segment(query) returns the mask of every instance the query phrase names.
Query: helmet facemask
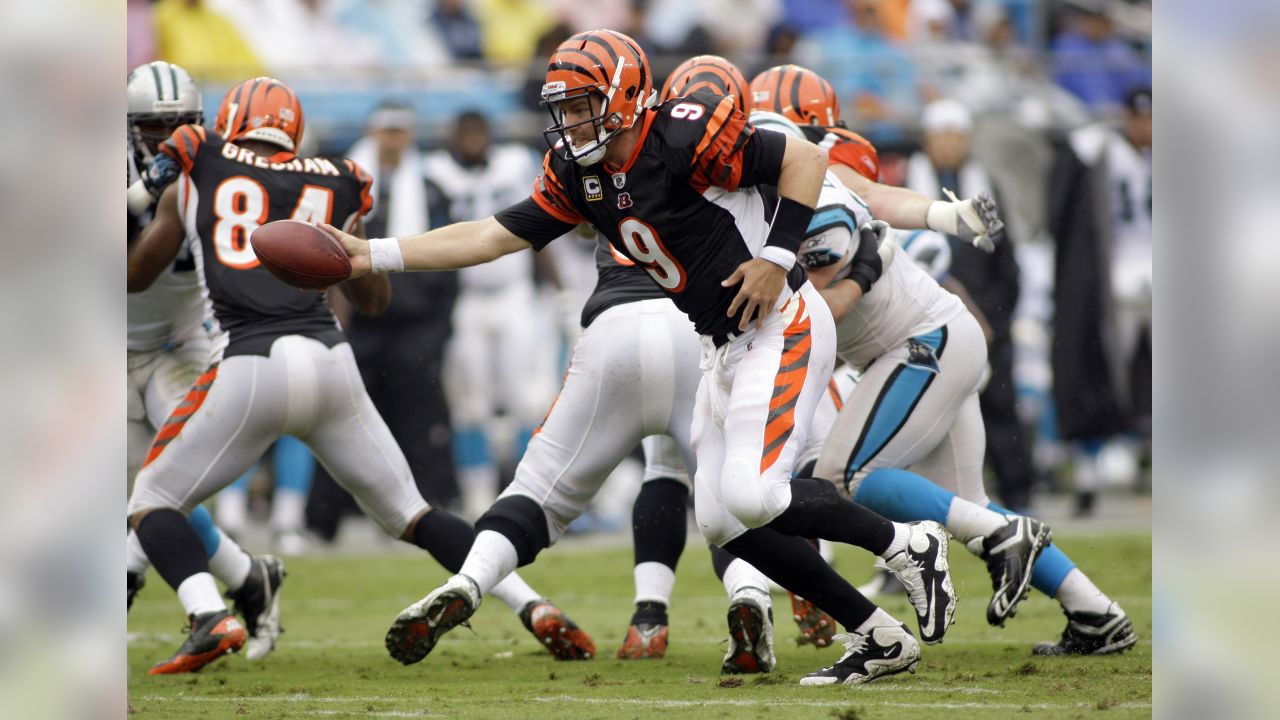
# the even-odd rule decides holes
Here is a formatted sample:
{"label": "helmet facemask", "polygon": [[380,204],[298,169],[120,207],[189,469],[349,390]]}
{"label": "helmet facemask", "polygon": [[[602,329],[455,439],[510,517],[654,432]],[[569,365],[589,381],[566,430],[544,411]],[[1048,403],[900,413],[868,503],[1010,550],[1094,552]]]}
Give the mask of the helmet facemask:
{"label": "helmet facemask", "polygon": [[153,113],[132,113],[128,115],[128,127],[130,143],[134,152],[135,160],[141,168],[148,167],[158,153],[160,145],[171,136],[177,128],[187,124],[203,125],[203,112],[155,112]]}
{"label": "helmet facemask", "polygon": [[[543,87],[543,104],[547,107],[554,123],[543,132],[548,145],[566,159],[573,160],[584,167],[601,162],[607,150],[607,143],[623,128],[620,113],[608,111],[609,100],[594,84],[565,90],[560,83],[549,83]],[[565,108],[583,98],[591,105],[584,119],[567,122]],[[573,140],[573,130],[590,125],[592,139],[580,143]]]}

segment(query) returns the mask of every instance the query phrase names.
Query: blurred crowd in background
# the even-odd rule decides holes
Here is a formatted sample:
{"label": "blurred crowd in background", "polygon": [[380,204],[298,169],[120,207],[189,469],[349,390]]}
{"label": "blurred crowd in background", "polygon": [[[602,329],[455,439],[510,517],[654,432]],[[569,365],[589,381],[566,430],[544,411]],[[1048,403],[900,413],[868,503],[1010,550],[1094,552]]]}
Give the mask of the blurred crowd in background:
{"label": "blurred crowd in background", "polygon": [[[953,239],[953,273],[971,292],[991,327],[992,378],[983,396],[993,490],[1007,508],[1032,511],[1046,492],[1071,493],[1077,514],[1091,514],[1106,491],[1150,492],[1152,232],[1151,219],[1151,4],[1112,0],[323,0],[128,0],[128,65],[160,58],[186,67],[201,85],[209,118],[229,85],[260,73],[279,77],[297,89],[307,115],[303,154],[351,155],[377,178],[370,236],[408,234],[447,222],[480,218],[524,197],[545,149],[540,132],[550,121],[537,102],[547,55],[576,31],[605,27],[629,33],[648,51],[658,80],[690,55],[719,53],[738,64],[748,79],[769,66],[793,62],[818,71],[837,89],[846,125],[872,140],[881,152],[882,180],[941,198],[945,186],[966,197],[989,185],[1000,202],[1008,230],[989,257]],[[366,385],[410,460],[426,499],[474,518],[495,496],[551,401],[577,331],[578,314],[595,281],[591,239],[567,236],[536,258],[520,255],[462,273],[396,276],[392,310],[380,318],[346,317]],[[340,519],[354,506],[295,441],[285,440],[267,463],[218,498],[219,523],[232,534],[267,513],[281,550],[295,553],[336,536]],[[585,532],[625,525],[640,470],[635,462],[623,467],[575,530]]]}

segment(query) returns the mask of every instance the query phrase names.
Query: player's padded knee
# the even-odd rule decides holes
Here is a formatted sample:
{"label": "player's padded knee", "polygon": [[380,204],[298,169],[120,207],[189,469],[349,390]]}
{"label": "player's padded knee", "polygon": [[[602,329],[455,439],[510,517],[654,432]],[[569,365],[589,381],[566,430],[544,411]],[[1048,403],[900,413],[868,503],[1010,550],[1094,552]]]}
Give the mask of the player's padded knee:
{"label": "player's padded knee", "polygon": [[865,476],[854,490],[853,500],[885,517],[898,522],[909,522],[923,520],[932,520],[942,523],[946,522],[951,502],[955,495],[916,473],[898,469],[876,469]]}
{"label": "player's padded knee", "polygon": [[476,522],[476,531],[492,530],[501,534],[509,540],[516,549],[518,565],[523,566],[533,562],[539,552],[550,545],[550,539],[545,512],[533,499],[520,495],[510,495],[500,498]]}
{"label": "player's padded knee", "polygon": [[188,517],[188,521],[199,537],[204,547],[206,557],[212,557],[220,547],[221,539],[210,512],[202,505],[195,508]]}
{"label": "player's padded knee", "polygon": [[[1055,597],[1058,589],[1066,577],[1077,565],[1055,544],[1051,544],[1042,551],[1033,568],[1031,582],[1032,586],[1049,597]],[[994,503],[988,503],[987,508],[1007,516],[1016,514]]]}
{"label": "player's padded knee", "polygon": [[730,491],[724,494],[725,507],[736,519],[748,528],[758,528],[767,524],[787,508],[791,501],[789,482],[774,483],[761,475],[755,463],[746,459],[731,459],[726,461],[723,471],[722,486]]}

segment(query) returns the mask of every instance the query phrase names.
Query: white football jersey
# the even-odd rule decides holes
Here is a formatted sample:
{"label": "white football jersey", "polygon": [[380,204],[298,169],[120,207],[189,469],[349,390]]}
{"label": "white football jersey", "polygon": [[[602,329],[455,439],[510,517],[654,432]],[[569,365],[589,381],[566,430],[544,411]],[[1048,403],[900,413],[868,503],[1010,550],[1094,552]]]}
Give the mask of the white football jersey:
{"label": "white football jersey", "polygon": [[[428,178],[438,184],[450,201],[451,218],[456,222],[483,219],[530,196],[532,182],[540,171],[537,158],[532,151],[518,144],[492,145],[487,164],[469,168],[459,165],[447,149],[426,154],[425,169]],[[533,257],[531,253],[522,252],[507,255],[485,264],[459,270],[463,290],[471,289],[492,290],[516,283],[533,282]]]}
{"label": "white football jersey", "polygon": [[[172,266],[163,272],[146,291],[127,294],[127,349],[131,352],[142,352],[160,349],[188,338],[197,337],[206,333],[204,329],[205,303],[194,260],[188,245],[185,241],[178,257]],[[129,184],[134,182],[139,178],[132,154],[128,152]]]}
{"label": "white football jersey", "polygon": [[1153,239],[1152,228],[1152,158],[1150,152],[1137,149],[1119,133],[1111,133],[1108,139],[1107,155],[1108,183],[1112,201],[1113,241],[1113,251],[1119,261],[1135,255],[1150,258]]}
{"label": "white football jersey", "polygon": [[[855,369],[862,369],[879,356],[910,338],[925,334],[944,325],[966,311],[962,302],[942,287],[898,247],[894,260],[868,293],[837,325],[837,354]],[[831,224],[817,236],[812,236],[802,244],[801,255],[818,252],[846,263],[851,258],[853,234],[858,226],[873,219],[865,203],[829,173],[819,196],[812,229]],[[841,211],[853,217],[853,225],[833,222]],[[832,223],[823,222],[824,217],[832,217]]]}

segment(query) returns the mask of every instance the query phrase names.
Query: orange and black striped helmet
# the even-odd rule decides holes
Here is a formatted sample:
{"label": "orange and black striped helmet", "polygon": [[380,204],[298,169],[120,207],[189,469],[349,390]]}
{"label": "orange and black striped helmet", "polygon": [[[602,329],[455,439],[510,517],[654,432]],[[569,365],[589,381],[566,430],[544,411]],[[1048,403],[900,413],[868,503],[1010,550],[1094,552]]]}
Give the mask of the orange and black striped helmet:
{"label": "orange and black striped helmet", "polygon": [[746,99],[747,84],[743,74],[732,62],[720,56],[714,55],[700,55],[688,59],[677,67],[668,78],[661,92],[661,101],[664,102],[674,97],[682,97],[699,90],[706,89],[720,95],[734,98],[736,109],[747,114]]}
{"label": "orange and black striped helmet", "polygon": [[756,76],[750,84],[751,98],[751,109],[778,113],[801,125],[809,124],[824,127],[843,127],[838,99],[830,83],[813,71],[796,65],[787,64],[767,69]]}
{"label": "orange and black striped helmet", "polygon": [[[572,35],[551,54],[541,95],[543,104],[549,108],[554,124],[543,133],[554,150],[558,142],[567,157],[587,166],[603,157],[606,143],[618,132],[633,127],[646,108],[657,103],[648,59],[640,46],[627,35],[612,30],[593,30]],[[566,126],[558,105],[566,101],[595,94],[599,98],[599,112],[589,119]],[[596,139],[581,148],[572,145],[565,131],[590,122]]]}
{"label": "orange and black striped helmet", "polygon": [[293,90],[283,82],[269,77],[258,77],[240,83],[231,89],[223,99],[215,121],[215,131],[227,141],[243,139],[257,140],[274,144],[290,151],[296,151],[304,129],[303,109]]}

